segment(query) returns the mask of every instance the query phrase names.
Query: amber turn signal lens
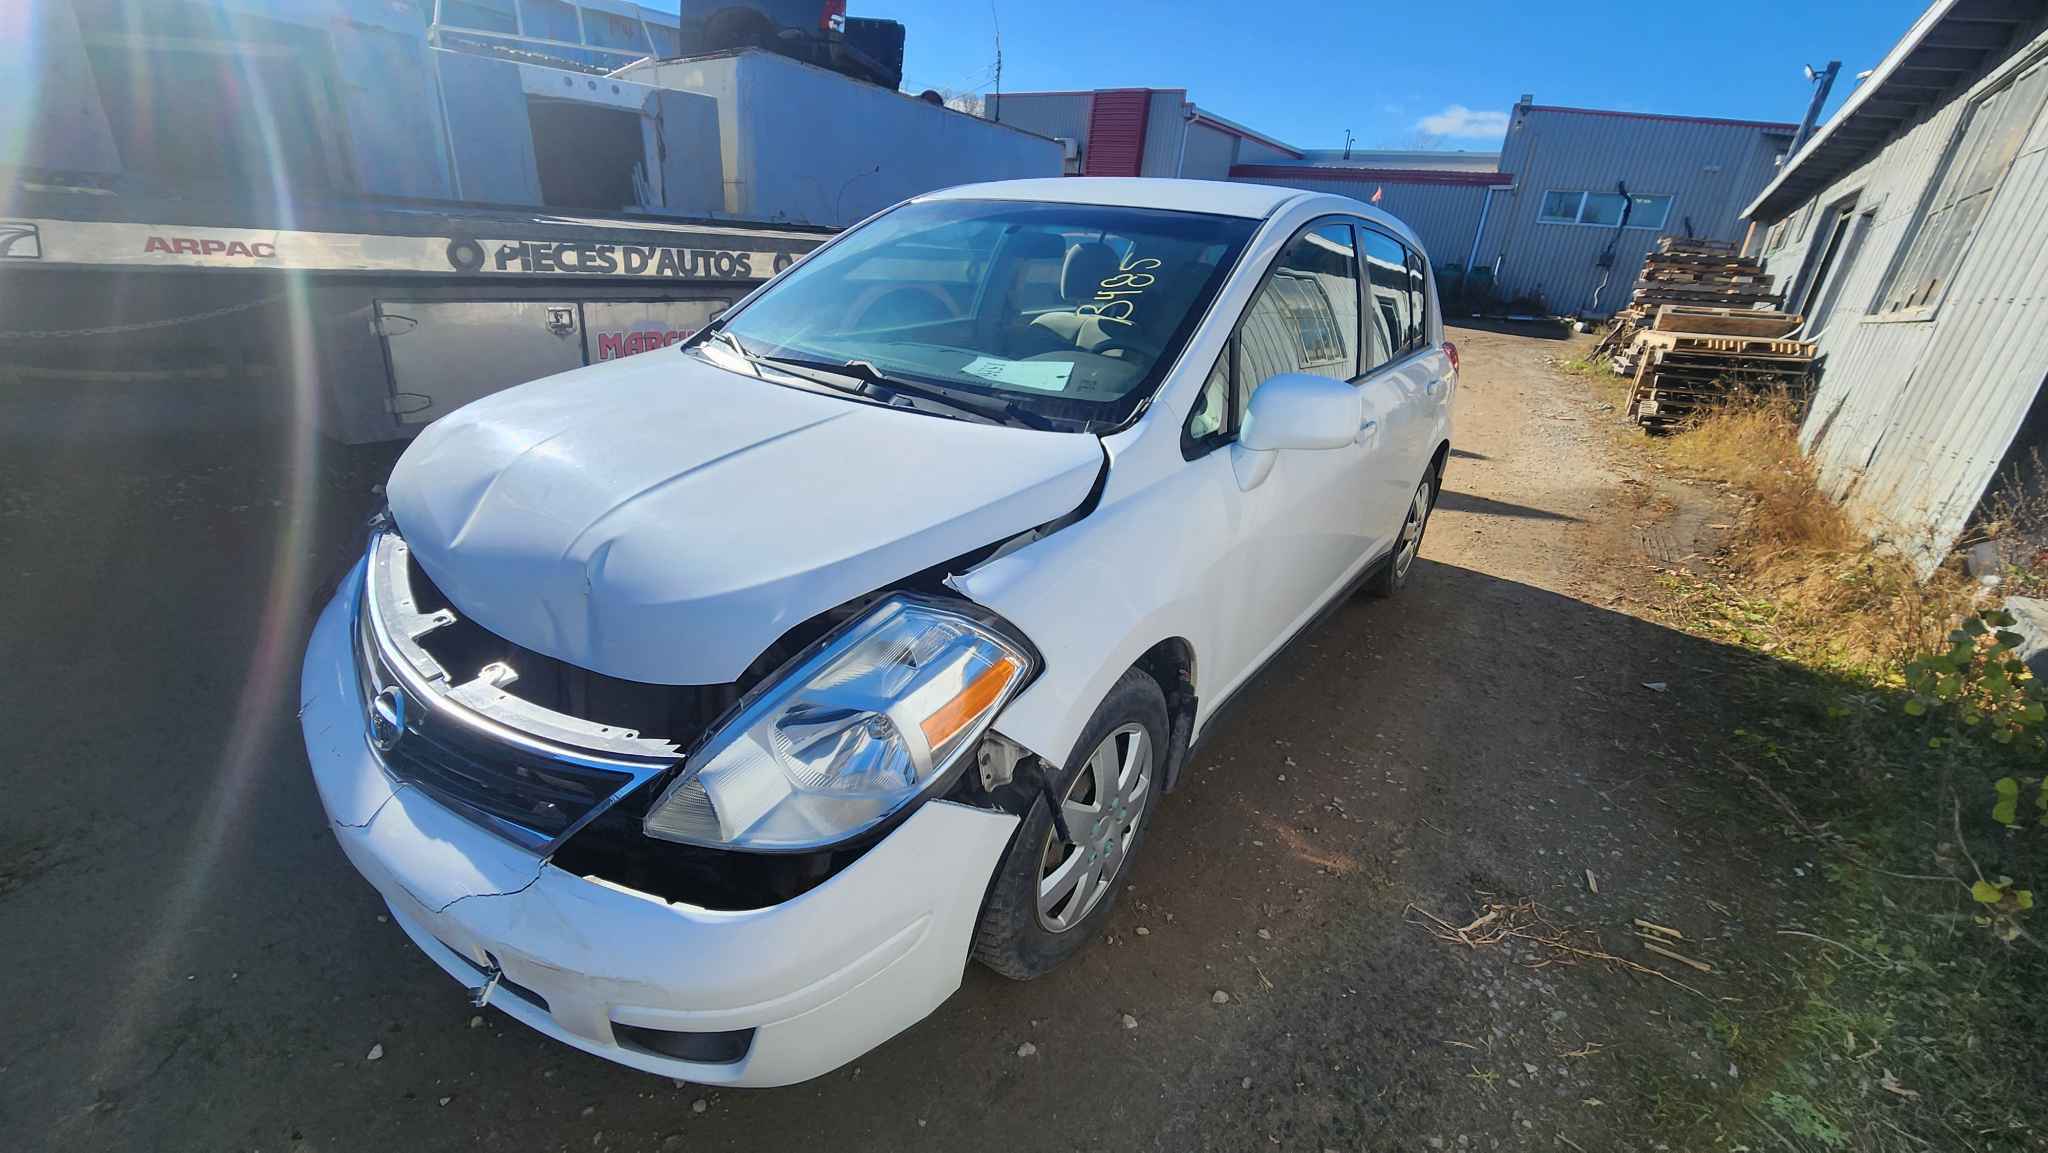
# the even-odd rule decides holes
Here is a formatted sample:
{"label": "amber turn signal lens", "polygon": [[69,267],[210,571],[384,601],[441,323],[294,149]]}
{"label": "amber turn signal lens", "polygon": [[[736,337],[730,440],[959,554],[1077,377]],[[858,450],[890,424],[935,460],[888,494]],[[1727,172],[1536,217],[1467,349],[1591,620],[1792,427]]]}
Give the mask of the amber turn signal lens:
{"label": "amber turn signal lens", "polygon": [[991,665],[971,681],[954,697],[921,722],[920,727],[929,748],[936,749],[964,729],[996,700],[1020,671],[1020,666],[1013,658],[1006,656]]}

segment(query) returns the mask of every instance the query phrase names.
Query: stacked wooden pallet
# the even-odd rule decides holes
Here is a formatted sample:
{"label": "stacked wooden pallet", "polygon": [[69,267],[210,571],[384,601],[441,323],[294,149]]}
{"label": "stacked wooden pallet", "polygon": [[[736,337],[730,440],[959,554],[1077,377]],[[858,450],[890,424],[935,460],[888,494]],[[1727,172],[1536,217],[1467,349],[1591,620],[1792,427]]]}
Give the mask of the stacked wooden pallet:
{"label": "stacked wooden pallet", "polygon": [[[1771,292],[1772,278],[1762,272],[1757,260],[1736,254],[1732,243],[1663,236],[1656,250],[1647,256],[1629,304],[1614,315],[1610,329],[1593,355],[1624,355],[1638,332],[1647,329],[1663,307],[1719,309],[1777,308],[1778,297]],[[1631,367],[1617,362],[1617,371],[1628,372]]]}
{"label": "stacked wooden pallet", "polygon": [[1803,319],[1797,315],[1762,309],[1734,309],[1665,305],[1609,333],[1612,356],[1611,364],[1616,374],[1635,376],[1642,353],[1657,342],[1645,343],[1644,338],[1652,334],[1693,334],[1702,336],[1784,338],[1797,329]]}
{"label": "stacked wooden pallet", "polygon": [[1773,278],[1763,272],[1757,260],[1737,255],[1730,244],[1665,236],[1646,258],[1632,297],[1632,306],[1648,314],[1665,305],[1743,308],[1778,304],[1778,297],[1771,291]]}
{"label": "stacked wooden pallet", "polygon": [[1632,378],[1628,418],[1655,432],[1684,423],[1705,408],[1742,396],[1782,395],[1802,409],[1808,398],[1815,354],[1813,343],[1790,338],[1802,318],[1786,314],[1753,310],[1665,306],[1659,309],[1650,326],[1636,334],[1624,355]]}

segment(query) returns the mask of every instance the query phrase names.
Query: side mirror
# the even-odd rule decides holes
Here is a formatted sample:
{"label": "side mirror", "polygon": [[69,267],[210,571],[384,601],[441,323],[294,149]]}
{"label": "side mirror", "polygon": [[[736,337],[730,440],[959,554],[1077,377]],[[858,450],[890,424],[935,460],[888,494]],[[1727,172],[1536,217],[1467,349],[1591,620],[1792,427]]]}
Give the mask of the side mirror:
{"label": "side mirror", "polygon": [[1313,450],[1341,448],[1352,444],[1359,436],[1363,409],[1360,392],[1347,382],[1303,373],[1282,373],[1269,378],[1253,393],[1247,418],[1238,440],[1244,449],[1257,452],[1291,449]]}

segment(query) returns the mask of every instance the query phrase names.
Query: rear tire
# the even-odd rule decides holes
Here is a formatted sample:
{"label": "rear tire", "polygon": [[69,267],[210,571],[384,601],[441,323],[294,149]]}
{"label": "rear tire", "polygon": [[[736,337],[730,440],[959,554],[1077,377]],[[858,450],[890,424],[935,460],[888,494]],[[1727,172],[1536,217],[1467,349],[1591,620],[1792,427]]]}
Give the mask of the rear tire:
{"label": "rear tire", "polygon": [[1425,475],[1413,496],[1393,551],[1366,587],[1370,595],[1382,599],[1392,597],[1405,586],[1412,571],[1440,488],[1440,478],[1433,466]]}
{"label": "rear tire", "polygon": [[1162,688],[1148,674],[1133,668],[1121,677],[1094,714],[1051,786],[1060,799],[1072,843],[1060,841],[1045,797],[1034,800],[998,866],[976,928],[971,956],[1002,976],[1025,981],[1046,973],[1100,934],[1144,838],[1164,785],[1170,725]]}

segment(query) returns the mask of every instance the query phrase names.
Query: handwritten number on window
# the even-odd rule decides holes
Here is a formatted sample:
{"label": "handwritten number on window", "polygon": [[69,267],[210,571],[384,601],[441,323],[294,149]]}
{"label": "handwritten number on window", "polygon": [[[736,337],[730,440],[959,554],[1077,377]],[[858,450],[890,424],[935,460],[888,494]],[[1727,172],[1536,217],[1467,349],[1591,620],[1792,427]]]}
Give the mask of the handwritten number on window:
{"label": "handwritten number on window", "polygon": [[1119,263],[1119,271],[1101,281],[1093,302],[1081,305],[1077,311],[1081,314],[1094,316],[1105,322],[1129,325],[1134,323],[1136,298],[1157,281],[1152,273],[1163,266],[1157,258],[1140,258],[1128,253]]}

